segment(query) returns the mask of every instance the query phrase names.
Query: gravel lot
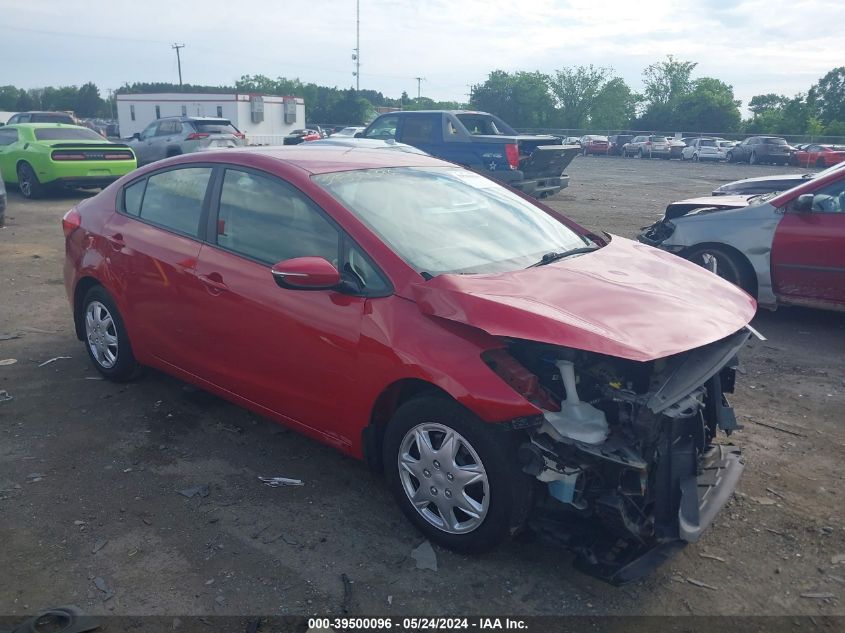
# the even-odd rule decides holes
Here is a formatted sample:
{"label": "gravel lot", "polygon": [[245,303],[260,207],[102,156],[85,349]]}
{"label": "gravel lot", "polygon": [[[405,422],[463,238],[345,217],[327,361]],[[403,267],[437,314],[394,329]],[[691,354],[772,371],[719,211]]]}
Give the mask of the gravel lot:
{"label": "gravel lot", "polygon": [[[49,606],[73,603],[94,614],[342,614],[502,614],[845,614],[845,474],[845,320],[840,313],[792,309],[761,313],[753,324],[770,338],[747,349],[734,404],[745,429],[734,437],[745,449],[747,468],[738,493],[700,543],[688,548],[642,582],[614,589],[572,569],[569,555],[533,542],[511,543],[484,557],[467,557],[436,549],[439,571],[418,570],[409,554],[423,539],[403,518],[380,480],[360,464],[252,414],[154,371],[126,386],[100,381],[74,335],[62,280],[63,242],[59,218],[78,198],[70,193],[31,203],[10,190],[6,229],[0,230],[0,334],[20,334],[19,338],[0,340],[0,359],[18,359],[15,364],[0,364],[0,387],[15,398],[0,404],[0,558],[6,581],[0,583],[0,613],[19,615]],[[658,216],[668,201],[707,193],[720,183],[785,168],[578,157],[568,170],[572,185],[549,202],[586,226],[630,237]],[[270,488],[259,483],[258,475],[302,478],[304,487]],[[179,492],[197,485],[209,487],[190,499]],[[344,598],[343,573],[351,580],[351,592]]]}

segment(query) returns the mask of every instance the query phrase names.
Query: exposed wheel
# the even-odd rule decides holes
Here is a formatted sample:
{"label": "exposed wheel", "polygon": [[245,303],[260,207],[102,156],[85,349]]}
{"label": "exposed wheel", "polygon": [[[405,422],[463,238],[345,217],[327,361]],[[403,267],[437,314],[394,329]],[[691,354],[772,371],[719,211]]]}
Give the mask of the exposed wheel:
{"label": "exposed wheel", "polygon": [[726,162],[731,163],[735,161],[733,152],[729,151],[726,155]]}
{"label": "exposed wheel", "polygon": [[693,162],[699,162],[699,155],[696,153],[694,153],[692,158]]}
{"label": "exposed wheel", "polygon": [[749,163],[750,165],[754,165],[758,164],[759,161],[756,152],[752,151],[752,152],[749,158]]}
{"label": "exposed wheel", "polygon": [[114,381],[125,381],[130,379],[136,374],[138,367],[121,317],[111,297],[101,286],[95,286],[86,293],[82,306],[82,316],[84,323],[86,349],[95,367],[104,377]]}
{"label": "exposed wheel", "polygon": [[385,432],[383,457],[388,485],[407,518],[433,542],[460,552],[477,553],[491,549],[504,540],[523,524],[530,508],[533,480],[522,472],[516,456],[515,438],[511,438],[508,431],[490,428],[456,403],[444,397],[425,396],[410,399],[396,411]]}
{"label": "exposed wheel", "polygon": [[822,157],[818,157],[814,165],[818,168],[822,168],[826,167],[826,163]]}
{"label": "exposed wheel", "polygon": [[29,164],[24,162],[17,167],[17,175],[19,188],[21,193],[25,198],[32,199],[42,197],[46,188],[40,182],[34,170]]}
{"label": "exposed wheel", "polygon": [[694,248],[683,255],[686,259],[707,269],[740,288],[753,295],[755,287],[755,280],[754,273],[749,263],[727,249],[719,246],[704,246]]}

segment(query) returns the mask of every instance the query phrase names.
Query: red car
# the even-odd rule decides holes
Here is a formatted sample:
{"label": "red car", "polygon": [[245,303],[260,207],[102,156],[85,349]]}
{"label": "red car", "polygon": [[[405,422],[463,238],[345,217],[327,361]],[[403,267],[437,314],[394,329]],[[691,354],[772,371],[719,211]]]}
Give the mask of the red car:
{"label": "red car", "polygon": [[839,163],[845,161],[845,146],[810,144],[792,154],[790,162],[794,165],[807,167],[814,166],[821,168],[828,167]]}
{"label": "red car", "polygon": [[586,135],[581,138],[580,142],[582,150],[582,154],[586,156],[589,154],[598,154],[605,155],[608,153],[609,143],[607,136],[593,135]]}
{"label": "red car", "polygon": [[612,582],[631,580],[683,544],[697,539],[732,493],[742,469],[738,449],[713,441],[719,430],[730,433],[737,425],[723,393],[733,390],[735,355],[748,338],[756,304],[746,293],[695,265],[631,240],[597,236],[539,203],[475,173],[425,155],[333,147],[303,147],[236,150],[180,156],[143,167],[67,212],[63,220],[66,245],[65,279],[76,330],[96,368],[108,379],[129,380],[146,364],[235,402],[384,470],[389,486],[407,517],[433,541],[466,553],[487,550],[526,525],[574,547]]}

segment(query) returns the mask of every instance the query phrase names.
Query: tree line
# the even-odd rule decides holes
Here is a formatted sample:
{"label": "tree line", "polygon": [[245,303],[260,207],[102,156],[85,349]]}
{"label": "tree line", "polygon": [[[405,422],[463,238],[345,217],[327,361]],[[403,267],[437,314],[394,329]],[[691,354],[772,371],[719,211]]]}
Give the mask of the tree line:
{"label": "tree line", "polygon": [[743,121],[733,87],[714,77],[692,77],[698,63],[676,59],[672,55],[643,69],[643,92],[635,92],[610,68],[589,65],[566,67],[549,74],[533,71],[492,71],[483,83],[472,86],[470,102],[436,101],[426,97],[410,98],[406,92],[393,99],[376,90],[330,87],[283,77],[272,79],[263,75],[244,75],[232,85],[215,86],[165,83],[127,83],[104,100],[95,84],[24,89],[9,85],[0,87],[0,111],[69,110],[84,118],[111,118],[116,94],[151,92],[178,92],[195,93],[234,92],[297,96],[305,99],[308,122],[361,124],[374,118],[377,107],[395,107],[407,110],[471,108],[495,113],[515,127],[604,131],[639,130],[845,136],[845,66],[832,69],[805,92],[790,96],[772,93],[753,96],[748,105],[751,116]]}
{"label": "tree line", "polygon": [[612,69],[590,65],[567,67],[550,73],[519,71],[510,73],[500,70],[492,71],[485,82],[472,87],[470,107],[495,113],[516,127],[604,131],[640,130],[722,132],[769,134],[845,136],[845,66],[832,69],[806,92],[789,97],[775,93],[755,96],[749,102],[750,118],[743,120],[740,111],[741,102],[735,98],[732,86],[714,77],[692,78],[697,62],[679,60],[671,56],[647,66],[642,73],[644,89],[641,93],[634,92]]}

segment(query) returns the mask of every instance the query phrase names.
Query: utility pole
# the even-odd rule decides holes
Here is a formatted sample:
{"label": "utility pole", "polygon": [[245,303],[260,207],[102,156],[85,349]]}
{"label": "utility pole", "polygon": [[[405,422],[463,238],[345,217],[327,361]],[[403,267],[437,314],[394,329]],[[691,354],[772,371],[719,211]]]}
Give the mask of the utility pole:
{"label": "utility pole", "polygon": [[180,88],[182,85],[181,61],[180,56],[180,49],[185,47],[185,44],[180,44],[174,43],[171,48],[176,50],[177,58],[177,62],[179,78],[179,82]]}
{"label": "utility pole", "polygon": [[352,58],[355,62],[355,70],[353,74],[356,78],[356,94],[360,92],[360,0],[356,0],[356,45]]}
{"label": "utility pole", "polygon": [[418,100],[421,96],[421,81],[426,79],[424,78],[426,77],[414,77],[418,84]]}
{"label": "utility pole", "polygon": [[115,111],[115,107],[116,99],[117,98],[113,99],[114,90],[109,88],[108,91],[109,100],[112,119],[116,119]]}

